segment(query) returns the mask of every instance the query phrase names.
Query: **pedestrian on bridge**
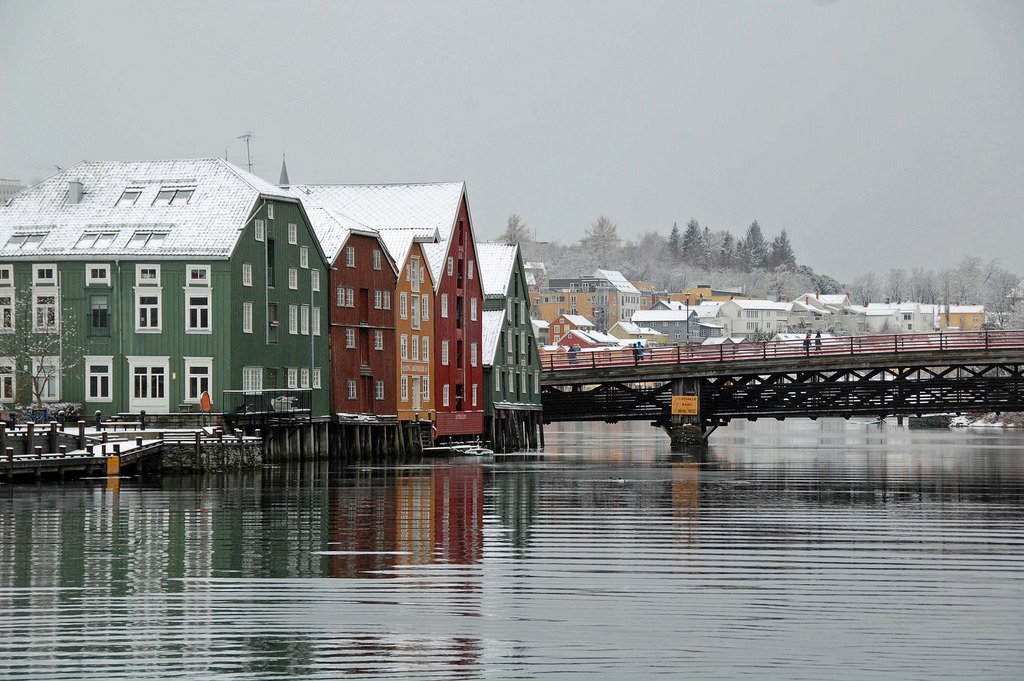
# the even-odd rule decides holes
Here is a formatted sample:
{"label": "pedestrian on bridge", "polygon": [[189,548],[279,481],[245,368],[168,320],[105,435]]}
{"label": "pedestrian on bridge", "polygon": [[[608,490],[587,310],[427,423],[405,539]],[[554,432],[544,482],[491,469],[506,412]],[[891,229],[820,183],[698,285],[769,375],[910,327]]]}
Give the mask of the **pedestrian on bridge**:
{"label": "pedestrian on bridge", "polygon": [[815,334],[815,346],[816,352],[820,352],[822,347],[822,338],[821,331],[817,330]]}
{"label": "pedestrian on bridge", "polygon": [[803,344],[805,350],[805,354],[809,354],[810,347],[811,341],[811,332],[808,330],[804,339]]}
{"label": "pedestrian on bridge", "polygon": [[643,347],[641,341],[637,340],[635,343],[633,352],[634,356],[634,363],[638,364],[643,357]]}

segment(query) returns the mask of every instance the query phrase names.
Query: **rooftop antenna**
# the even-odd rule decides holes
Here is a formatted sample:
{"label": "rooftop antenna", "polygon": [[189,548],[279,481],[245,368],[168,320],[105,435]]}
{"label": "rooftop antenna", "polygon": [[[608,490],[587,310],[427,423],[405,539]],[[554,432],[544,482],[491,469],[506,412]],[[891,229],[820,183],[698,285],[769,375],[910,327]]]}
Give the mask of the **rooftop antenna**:
{"label": "rooftop antenna", "polygon": [[250,146],[250,140],[253,135],[252,135],[251,131],[247,131],[247,132],[237,138],[245,140],[246,145],[247,161],[248,172],[252,173],[252,164]]}

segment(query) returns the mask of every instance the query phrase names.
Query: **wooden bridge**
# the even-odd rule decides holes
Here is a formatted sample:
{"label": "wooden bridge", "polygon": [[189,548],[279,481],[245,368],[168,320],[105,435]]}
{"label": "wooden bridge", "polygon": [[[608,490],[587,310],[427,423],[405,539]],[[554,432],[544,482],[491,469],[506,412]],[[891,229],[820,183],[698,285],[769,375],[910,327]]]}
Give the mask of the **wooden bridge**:
{"label": "wooden bridge", "polygon": [[821,339],[806,346],[803,340],[707,346],[670,346],[646,349],[640,358],[631,349],[552,354],[544,359],[542,378],[544,421],[617,420],[648,420],[671,431],[674,447],[703,443],[712,431],[736,418],[748,419],[869,415],[880,418],[892,415],[985,411],[1024,411],[1024,331],[963,332],[861,336]]}

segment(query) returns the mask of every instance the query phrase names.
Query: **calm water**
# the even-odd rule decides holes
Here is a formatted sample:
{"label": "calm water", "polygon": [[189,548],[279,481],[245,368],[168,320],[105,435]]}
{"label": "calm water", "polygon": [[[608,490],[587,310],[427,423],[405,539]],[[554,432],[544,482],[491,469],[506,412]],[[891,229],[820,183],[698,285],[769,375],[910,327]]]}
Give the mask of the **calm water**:
{"label": "calm water", "polygon": [[396,468],[322,465],[268,469],[244,475],[112,484],[99,480],[56,485],[0,487],[0,678],[407,678],[574,678],[1024,679],[1024,434],[930,431],[838,421],[782,423],[739,423],[714,435],[714,445],[702,462],[669,454],[667,438],[645,424],[550,427],[544,458],[487,461],[439,461]]}

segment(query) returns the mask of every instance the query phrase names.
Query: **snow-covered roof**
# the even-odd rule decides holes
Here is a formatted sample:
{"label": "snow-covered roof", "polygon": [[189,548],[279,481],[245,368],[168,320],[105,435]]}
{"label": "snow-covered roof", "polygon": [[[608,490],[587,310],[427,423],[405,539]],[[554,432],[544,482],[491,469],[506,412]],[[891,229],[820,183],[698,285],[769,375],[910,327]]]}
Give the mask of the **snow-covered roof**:
{"label": "snow-covered roof", "polygon": [[[773,336],[771,340],[786,342],[798,342],[802,343],[807,337],[806,333],[790,333],[778,333]],[[828,333],[820,333],[820,339],[828,339],[835,338],[834,334]],[[812,340],[819,337],[812,333]]]}
{"label": "snow-covered roof", "polygon": [[948,309],[949,313],[962,314],[975,314],[984,313],[985,310],[984,305],[950,305]]}
{"label": "snow-covered roof", "polygon": [[779,302],[761,299],[734,299],[722,304],[734,304],[744,310],[767,310],[790,311],[792,308],[792,302]]}
{"label": "snow-covered roof", "polygon": [[843,309],[851,314],[869,317],[895,316],[896,310],[888,306],[877,307],[869,305],[867,306],[850,306]]}
{"label": "snow-covered roof", "polygon": [[662,309],[660,310],[641,310],[633,313],[630,320],[634,323],[639,324],[658,322],[684,321],[688,318],[685,310],[670,310]]}
{"label": "snow-covered roof", "polygon": [[563,314],[562,317],[570,323],[577,327],[581,328],[594,327],[595,325],[583,315],[573,314]]}
{"label": "snow-covered roof", "polygon": [[437,183],[338,185],[291,185],[292,192],[300,192],[322,206],[333,210],[375,230],[396,229],[416,229],[427,233],[434,232],[443,240],[450,238],[465,186],[463,182]]}
{"label": "snow-covered roof", "polygon": [[348,238],[353,232],[377,237],[377,232],[345,216],[324,208],[303,202],[308,217],[323,251],[329,263],[334,263]]}
{"label": "snow-covered roof", "polygon": [[690,306],[690,311],[696,315],[700,319],[707,319],[717,317],[723,302],[704,302],[695,306]]}
{"label": "snow-covered roof", "polygon": [[495,354],[502,330],[505,318],[505,310],[484,310],[482,318],[482,362],[483,366],[493,366]]}
{"label": "snow-covered roof", "polygon": [[592,276],[599,278],[606,280],[613,287],[620,292],[627,293],[639,293],[641,292],[618,271],[597,269]]}
{"label": "snow-covered roof", "polygon": [[484,294],[486,298],[506,297],[513,269],[518,245],[492,242],[476,243],[477,263],[477,269],[480,274]]}
{"label": "snow-covered roof", "polygon": [[[421,230],[411,229],[388,229],[377,232],[386,249],[395,263],[398,271],[403,269],[407,260],[412,252],[414,243],[431,243],[433,237],[425,236]],[[429,267],[423,267],[432,278]]]}
{"label": "snow-covered roof", "polygon": [[663,333],[648,327],[643,327],[633,322],[629,321],[621,320],[612,328],[618,327],[628,334],[633,335],[651,335],[664,336]]}
{"label": "snow-covered roof", "polygon": [[539,319],[531,319],[534,328],[539,329],[545,329],[549,328],[550,324],[547,320]]}
{"label": "snow-covered roof", "polygon": [[849,302],[847,294],[825,294],[807,293],[800,296],[800,298],[810,303],[812,301],[816,301],[823,305],[841,306]]}
{"label": "snow-covered roof", "polygon": [[704,339],[701,345],[739,344],[745,341],[745,337],[735,337],[720,336],[716,337],[711,337]]}
{"label": "snow-covered roof", "polygon": [[[285,190],[218,158],[155,161],[83,161],[21,192],[0,209],[0,254],[8,258],[63,256],[108,259],[113,256],[229,258],[260,196],[293,202],[297,200]],[[37,247],[30,250],[7,246],[14,233],[46,234]],[[137,232],[165,234],[158,247],[128,247]],[[108,246],[79,247],[81,236],[95,233],[113,234]],[[82,194],[78,203],[69,203],[69,182],[81,183]],[[178,190],[173,199],[156,202],[160,190]],[[125,189],[139,190],[133,201],[125,196]]]}

